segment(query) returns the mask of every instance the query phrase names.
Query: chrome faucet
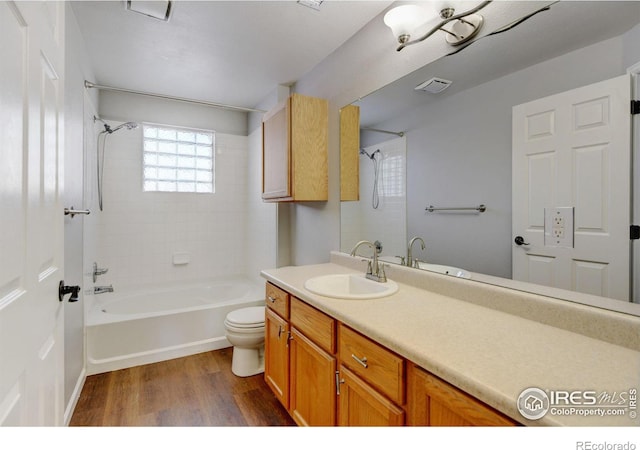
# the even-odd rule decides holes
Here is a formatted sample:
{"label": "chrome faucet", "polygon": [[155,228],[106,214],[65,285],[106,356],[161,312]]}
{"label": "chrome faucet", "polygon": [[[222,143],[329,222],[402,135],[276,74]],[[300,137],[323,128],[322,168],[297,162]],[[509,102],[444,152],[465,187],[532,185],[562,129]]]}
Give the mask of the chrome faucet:
{"label": "chrome faucet", "polygon": [[415,241],[418,240],[421,242],[421,249],[425,251],[425,244],[422,238],[420,237],[414,237],[409,243],[407,251],[407,255],[406,264],[409,267],[419,267],[417,257],[414,261],[412,258],[412,247]]}
{"label": "chrome faucet", "polygon": [[94,294],[101,294],[111,292],[115,291],[111,284],[108,286],[95,286],[94,289]]}
{"label": "chrome faucet", "polygon": [[350,253],[351,256],[356,256],[356,252],[358,248],[362,245],[368,245],[372,249],[373,255],[372,260],[368,262],[368,266],[366,274],[366,278],[379,282],[385,282],[387,281],[384,269],[384,265],[381,265],[378,261],[377,249],[375,245],[369,241],[364,240],[357,243],[353,248]]}

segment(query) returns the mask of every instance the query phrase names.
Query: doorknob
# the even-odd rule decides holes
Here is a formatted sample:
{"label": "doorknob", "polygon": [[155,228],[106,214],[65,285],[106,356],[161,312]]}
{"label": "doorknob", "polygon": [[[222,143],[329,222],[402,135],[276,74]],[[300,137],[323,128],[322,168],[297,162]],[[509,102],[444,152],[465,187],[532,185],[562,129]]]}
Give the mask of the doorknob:
{"label": "doorknob", "polygon": [[69,302],[77,302],[79,298],[78,299],[78,295],[80,290],[80,286],[68,286],[64,285],[64,280],[61,280],[59,284],[59,292],[58,290],[59,297],[59,301],[62,302],[65,295],[70,294]]}
{"label": "doorknob", "polygon": [[514,240],[515,244],[519,246],[523,245],[527,246],[530,245],[529,243],[525,242],[523,237],[521,236],[516,236]]}

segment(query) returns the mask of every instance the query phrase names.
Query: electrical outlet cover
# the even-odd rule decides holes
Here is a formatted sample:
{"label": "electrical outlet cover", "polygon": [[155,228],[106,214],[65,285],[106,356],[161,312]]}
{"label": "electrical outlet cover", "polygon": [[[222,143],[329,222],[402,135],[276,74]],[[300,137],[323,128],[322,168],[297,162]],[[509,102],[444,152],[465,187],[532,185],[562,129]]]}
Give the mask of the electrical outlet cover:
{"label": "electrical outlet cover", "polygon": [[555,207],[553,208],[545,208],[544,221],[544,245],[550,247],[557,247],[574,248],[574,207]]}

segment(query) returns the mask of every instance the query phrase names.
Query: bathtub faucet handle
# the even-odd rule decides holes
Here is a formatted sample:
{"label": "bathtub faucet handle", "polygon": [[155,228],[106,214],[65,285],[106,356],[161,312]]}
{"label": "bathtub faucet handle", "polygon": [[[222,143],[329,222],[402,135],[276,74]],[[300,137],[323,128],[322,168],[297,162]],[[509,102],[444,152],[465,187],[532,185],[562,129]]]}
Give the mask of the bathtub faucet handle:
{"label": "bathtub faucet handle", "polygon": [[93,271],[92,275],[94,284],[97,280],[97,276],[105,274],[107,273],[109,269],[107,268],[98,268],[97,264],[95,261],[93,264]]}

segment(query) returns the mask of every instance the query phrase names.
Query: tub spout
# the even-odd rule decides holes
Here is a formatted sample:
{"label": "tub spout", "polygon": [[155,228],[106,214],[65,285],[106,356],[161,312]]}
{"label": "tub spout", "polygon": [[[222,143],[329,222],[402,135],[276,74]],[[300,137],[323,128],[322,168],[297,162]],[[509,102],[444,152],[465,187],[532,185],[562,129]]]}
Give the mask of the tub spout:
{"label": "tub spout", "polygon": [[108,286],[95,286],[94,289],[94,294],[100,294],[114,291],[114,289],[111,284]]}

